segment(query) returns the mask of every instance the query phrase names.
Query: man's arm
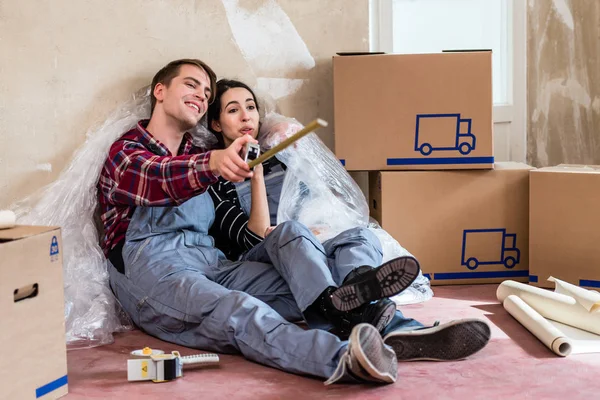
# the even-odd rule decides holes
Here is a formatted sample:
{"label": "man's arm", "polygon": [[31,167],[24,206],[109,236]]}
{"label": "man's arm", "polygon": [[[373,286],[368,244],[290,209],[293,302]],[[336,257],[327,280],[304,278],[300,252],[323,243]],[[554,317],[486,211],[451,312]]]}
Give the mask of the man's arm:
{"label": "man's arm", "polygon": [[212,183],[218,179],[209,167],[211,152],[199,154],[174,156],[159,156],[151,152],[139,143],[131,141],[121,141],[114,143],[109,152],[109,156],[104,166],[105,171],[100,180],[100,186],[107,199],[114,204],[118,204],[142,206],[166,206],[179,205],[190,198],[203,192]]}
{"label": "man's arm", "polygon": [[226,150],[214,150],[199,154],[171,156],[160,156],[153,153],[136,141],[118,141],[111,147],[99,184],[108,201],[114,204],[145,206],[166,206],[179,205],[192,197],[205,191],[208,186],[216,181],[219,175],[231,181],[241,181],[253,175],[248,166],[239,156],[239,152],[246,142],[255,140],[246,135],[237,139]]}

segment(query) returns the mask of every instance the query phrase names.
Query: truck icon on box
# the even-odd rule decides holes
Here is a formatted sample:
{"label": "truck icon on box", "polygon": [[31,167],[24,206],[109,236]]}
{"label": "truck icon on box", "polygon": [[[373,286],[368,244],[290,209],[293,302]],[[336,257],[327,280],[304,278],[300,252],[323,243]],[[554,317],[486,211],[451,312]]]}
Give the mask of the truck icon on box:
{"label": "truck icon on box", "polygon": [[512,268],[520,262],[520,251],[516,246],[516,234],[510,234],[506,233],[506,229],[475,229],[471,230],[464,230],[463,234],[462,249],[462,257],[461,264],[474,271],[479,265],[495,265],[502,264],[507,268]]}
{"label": "truck icon on box", "polygon": [[462,118],[460,113],[456,114],[417,114],[416,119],[415,150],[426,156],[430,155],[434,151],[458,151],[464,155],[468,155],[476,146],[476,138],[471,132],[472,119]]}

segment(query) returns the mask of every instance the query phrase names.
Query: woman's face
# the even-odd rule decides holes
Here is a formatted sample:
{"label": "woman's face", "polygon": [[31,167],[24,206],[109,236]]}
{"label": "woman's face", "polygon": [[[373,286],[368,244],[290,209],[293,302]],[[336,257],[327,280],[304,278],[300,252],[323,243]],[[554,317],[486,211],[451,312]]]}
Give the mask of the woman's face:
{"label": "woman's face", "polygon": [[246,134],[256,138],[259,130],[259,115],[255,100],[251,93],[246,88],[231,88],[221,95],[221,112],[218,120],[212,121],[212,130],[222,133],[225,145],[228,146],[236,139]]}

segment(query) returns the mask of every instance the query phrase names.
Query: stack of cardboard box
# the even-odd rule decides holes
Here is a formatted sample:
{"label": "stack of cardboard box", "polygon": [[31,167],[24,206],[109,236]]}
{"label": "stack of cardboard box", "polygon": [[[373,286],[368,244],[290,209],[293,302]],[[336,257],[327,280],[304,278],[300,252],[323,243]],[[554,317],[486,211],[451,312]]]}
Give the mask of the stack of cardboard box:
{"label": "stack of cardboard box", "polygon": [[528,250],[529,238],[529,166],[517,163],[495,163],[493,150],[492,91],[492,53],[486,51],[399,55],[369,54],[338,55],[333,57],[334,91],[335,153],[349,171],[369,171],[369,200],[371,215],[403,246],[418,258],[424,274],[435,284],[493,283],[508,279],[527,282],[529,278]]}

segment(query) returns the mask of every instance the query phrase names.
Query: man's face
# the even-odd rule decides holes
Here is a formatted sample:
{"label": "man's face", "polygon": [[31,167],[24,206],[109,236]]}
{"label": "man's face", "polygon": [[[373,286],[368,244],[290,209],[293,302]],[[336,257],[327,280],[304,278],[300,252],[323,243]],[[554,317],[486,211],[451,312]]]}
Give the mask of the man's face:
{"label": "man's face", "polygon": [[161,108],[168,120],[175,121],[180,127],[183,132],[196,126],[206,112],[208,105],[208,100],[211,95],[211,89],[210,80],[206,72],[202,69],[194,65],[185,64],[180,67],[178,76],[174,77],[168,86],[166,86],[160,83],[155,86],[154,92],[157,102],[157,107]]}

